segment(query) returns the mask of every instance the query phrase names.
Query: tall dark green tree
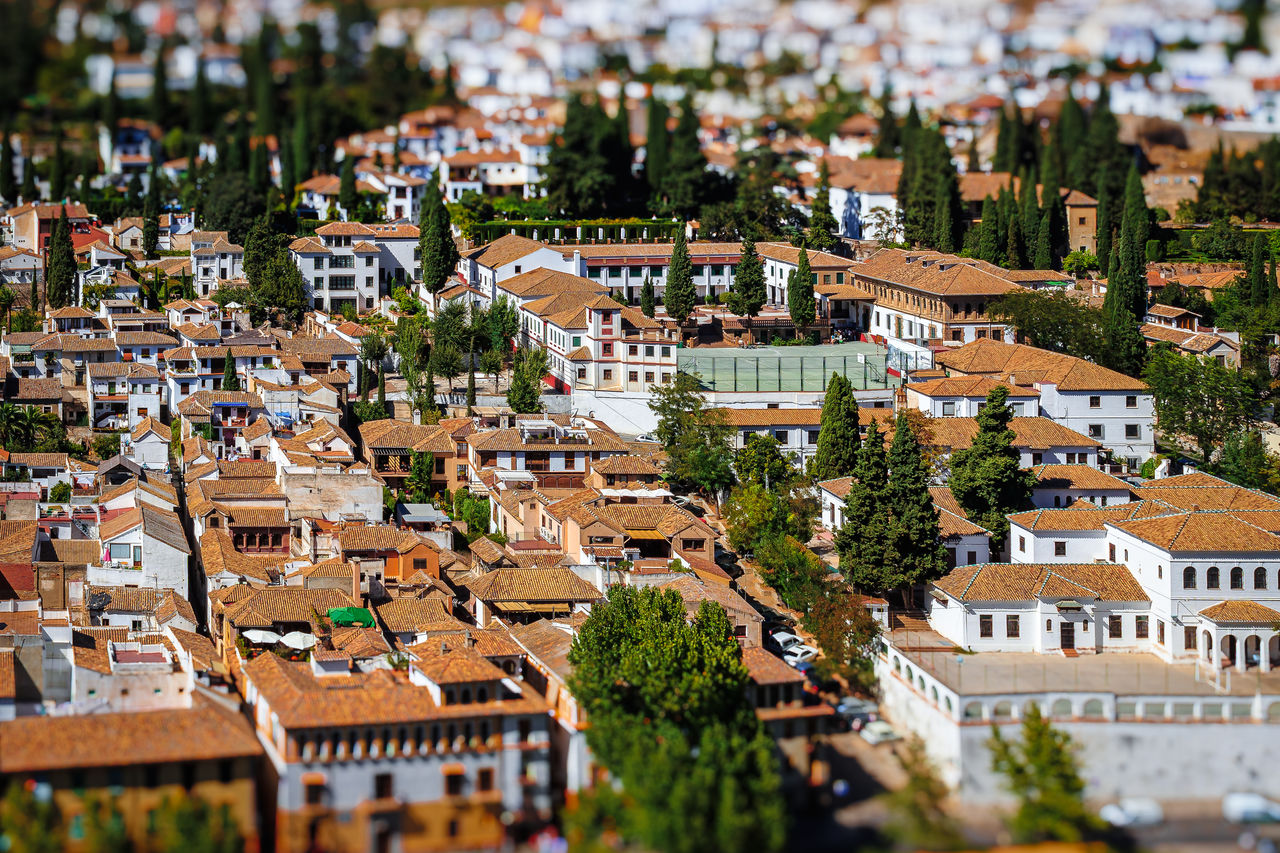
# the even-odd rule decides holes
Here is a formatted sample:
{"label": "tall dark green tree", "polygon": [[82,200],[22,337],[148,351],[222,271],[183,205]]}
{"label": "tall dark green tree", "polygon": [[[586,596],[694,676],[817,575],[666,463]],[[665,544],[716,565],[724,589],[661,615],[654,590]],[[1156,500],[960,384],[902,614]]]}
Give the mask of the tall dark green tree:
{"label": "tall dark green tree", "polygon": [[1053,268],[1054,263],[1051,240],[1051,216],[1047,210],[1040,221],[1032,263],[1033,269],[1048,270]]}
{"label": "tall dark green tree", "polygon": [[929,490],[931,474],[906,413],[901,411],[896,418],[894,434],[887,458],[889,473],[886,494],[893,516],[892,534],[894,539],[893,551],[901,557],[900,569],[907,585],[928,583],[943,576],[947,570],[947,555],[940,536],[938,513]]}
{"label": "tall dark green tree", "polygon": [[143,206],[143,251],[147,258],[155,258],[159,242],[159,223],[161,204],[161,195],[163,191],[156,161],[153,159],[150,166],[147,194]]}
{"label": "tall dark green tree", "polygon": [[810,463],[810,474],[818,482],[852,475],[857,462],[860,438],[859,408],[848,379],[842,374],[833,372],[823,398],[818,439],[815,454]]}
{"label": "tall dark green tree", "polygon": [[460,258],[452,232],[451,218],[438,185],[436,175],[428,183],[427,195],[420,214],[420,254],[422,265],[422,283],[429,293],[438,293],[453,274]]}
{"label": "tall dark green tree", "polygon": [[1148,230],[1148,215],[1140,179],[1136,169],[1131,167],[1125,190],[1125,203],[1118,254],[1118,268],[1109,269],[1108,287],[1104,302],[1104,331],[1107,341],[1107,366],[1136,377],[1141,370],[1147,346],[1139,328],[1147,308],[1145,247]]}
{"label": "tall dark green tree", "polygon": [[656,299],[654,286],[650,277],[646,276],[641,290],[640,301],[641,312],[648,317],[653,318],[656,311]]}
{"label": "tall dark green tree", "polygon": [[354,156],[349,152],[343,159],[340,172],[339,204],[342,209],[344,220],[355,221],[359,204],[359,198],[354,168]]}
{"label": "tall dark green tree", "polygon": [[36,180],[36,170],[30,157],[24,154],[22,172],[22,181],[19,195],[24,203],[38,201],[38,190]]}
{"label": "tall dark green tree", "polygon": [[696,292],[692,277],[692,266],[687,247],[687,243],[683,228],[677,230],[667,276],[664,294],[664,303],[668,315],[683,327],[693,311],[696,299]]}
{"label": "tall dark green tree", "polygon": [[984,199],[981,211],[982,220],[979,229],[978,257],[982,260],[994,264],[999,264],[1003,259],[999,250],[999,221],[996,202],[988,194]]}
{"label": "tall dark green tree", "polygon": [[159,127],[163,129],[168,127],[172,118],[168,95],[167,69],[165,51],[166,46],[163,42],[157,47],[153,69],[153,86],[151,100],[151,121]]}
{"label": "tall dark green tree", "polygon": [[1253,242],[1251,256],[1246,278],[1250,301],[1254,308],[1265,307],[1269,302],[1267,268],[1266,270],[1267,241],[1264,235],[1258,233]]}
{"label": "tall dark green tree", "polygon": [[656,198],[660,196],[665,173],[670,141],[667,125],[670,110],[665,102],[650,95],[647,104],[647,122],[644,173],[651,198]]}
{"label": "tall dark green tree", "polygon": [[228,350],[224,359],[224,371],[221,383],[221,391],[240,391],[240,385],[238,376],[235,365],[235,359],[229,350]]}
{"label": "tall dark green tree", "polygon": [[892,109],[892,92],[886,85],[878,101],[880,115],[874,151],[874,156],[882,158],[894,158],[901,143],[897,118]]}
{"label": "tall dark green tree", "polygon": [[728,306],[732,312],[740,316],[751,318],[757,316],[767,299],[767,291],[762,262],[756,250],[754,241],[748,237],[743,241],[739,264],[735,267],[733,285],[728,298]]}
{"label": "tall dark green tree", "polygon": [[828,163],[823,159],[820,168],[817,192],[812,204],[812,214],[809,225],[808,245],[816,249],[826,251],[834,247],[837,241],[835,235],[839,230],[838,224],[831,211],[830,198],[830,178]]}
{"label": "tall dark green tree", "polygon": [[65,206],[61,206],[61,210],[50,242],[45,293],[48,306],[54,309],[65,307],[70,304],[73,297],[77,268]]}
{"label": "tall dark green tree", "polygon": [[680,112],[671,140],[663,183],[663,193],[668,213],[683,221],[696,216],[705,198],[707,160],[701,149],[701,144],[698,136],[699,120],[689,91],[680,102]]}
{"label": "tall dark green tree", "polygon": [[966,511],[970,520],[990,531],[992,552],[1001,551],[1008,535],[1007,514],[1029,507],[1033,477],[1021,468],[1019,452],[1013,445],[1015,434],[1009,427],[1013,414],[1008,402],[1008,386],[1000,385],[990,392],[977,417],[978,431],[969,447],[955,451],[951,457],[951,476],[949,484],[956,499]]}
{"label": "tall dark green tree", "polygon": [[796,328],[797,333],[814,322],[816,314],[813,277],[806,249],[801,248],[796,269],[789,276],[787,286],[788,309],[790,317]]}
{"label": "tall dark green tree", "polygon": [[49,188],[50,200],[56,202],[65,201],[67,196],[67,172],[66,155],[63,147],[61,131],[56,128],[54,132],[58,134],[50,168]]}
{"label": "tall dark green tree", "polygon": [[1014,215],[1009,219],[1004,266],[1010,269],[1023,269],[1027,266],[1025,245],[1021,225],[1020,216]]}
{"label": "tall dark green tree", "polygon": [[16,207],[17,191],[17,183],[10,127],[4,126],[3,135],[0,139],[0,197]]}
{"label": "tall dark green tree", "polygon": [[888,498],[888,473],[883,437],[873,419],[859,448],[850,490],[845,499],[844,523],[836,533],[834,543],[839,556],[839,570],[855,588],[866,593],[879,594],[898,588],[905,576],[899,571],[900,557],[892,550],[895,540],[892,515]]}
{"label": "tall dark green tree", "polygon": [[210,101],[210,95],[203,58],[197,55],[195,73],[193,85],[187,101],[188,117],[188,132],[196,140],[202,139],[209,130],[212,111]]}
{"label": "tall dark green tree", "polygon": [[934,205],[934,215],[932,245],[938,252],[953,253],[960,250],[963,230],[960,215],[960,196],[954,173],[948,176],[945,172],[942,181],[938,184]]}

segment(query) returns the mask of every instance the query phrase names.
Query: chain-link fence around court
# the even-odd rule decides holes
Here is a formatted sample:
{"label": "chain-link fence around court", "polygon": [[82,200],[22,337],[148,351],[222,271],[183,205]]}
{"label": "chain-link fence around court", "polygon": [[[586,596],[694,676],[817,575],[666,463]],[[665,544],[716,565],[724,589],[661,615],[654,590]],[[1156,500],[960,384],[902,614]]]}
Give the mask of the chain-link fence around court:
{"label": "chain-link fence around court", "polygon": [[886,350],[869,344],[851,343],[826,346],[800,347],[760,347],[739,349],[685,350],[678,353],[677,366],[681,372],[698,375],[705,389],[710,392],[768,393],[823,392],[834,373],[845,375],[855,390],[880,389],[900,384],[900,380],[886,371]]}

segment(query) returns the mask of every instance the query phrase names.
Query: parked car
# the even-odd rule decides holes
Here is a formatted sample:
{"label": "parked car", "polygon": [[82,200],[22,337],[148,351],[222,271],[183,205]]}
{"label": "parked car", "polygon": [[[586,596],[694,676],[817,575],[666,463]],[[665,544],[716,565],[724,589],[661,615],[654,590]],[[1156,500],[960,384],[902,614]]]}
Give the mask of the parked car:
{"label": "parked car", "polygon": [[654,443],[660,443],[660,440],[654,435],[650,433],[642,433],[644,434],[636,435],[635,442]]}
{"label": "parked car", "polygon": [[798,643],[790,646],[784,651],[783,656],[784,661],[793,666],[795,666],[800,663],[806,663],[810,662],[816,658],[818,654],[817,650],[806,644]]}
{"label": "parked car", "polygon": [[854,697],[844,697],[836,704],[836,715],[847,724],[861,728],[861,726],[878,719],[878,706],[875,702]]}
{"label": "parked car", "polygon": [[1280,804],[1258,794],[1245,792],[1234,792],[1224,796],[1222,802],[1223,815],[1226,820],[1236,823],[1269,823],[1280,822]]}
{"label": "parked car", "polygon": [[863,739],[872,745],[894,741],[901,738],[886,721],[880,720],[874,720],[863,725],[859,733]]}
{"label": "parked car", "polygon": [[1126,798],[1102,807],[1099,812],[1099,816],[1110,825],[1117,827],[1130,827],[1153,826],[1162,823],[1164,818],[1162,808],[1155,800],[1147,798]]}

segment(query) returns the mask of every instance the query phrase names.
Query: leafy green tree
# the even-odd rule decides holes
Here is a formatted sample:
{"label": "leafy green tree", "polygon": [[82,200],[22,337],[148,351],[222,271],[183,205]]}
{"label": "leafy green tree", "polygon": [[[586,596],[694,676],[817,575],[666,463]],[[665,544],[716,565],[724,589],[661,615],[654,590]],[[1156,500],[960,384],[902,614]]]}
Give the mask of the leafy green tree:
{"label": "leafy green tree", "polygon": [[880,115],[874,151],[874,156],[881,158],[892,158],[896,156],[900,142],[900,130],[891,103],[892,93],[890,88],[886,86],[883,90],[878,102]]}
{"label": "leafy green tree", "polygon": [[48,272],[45,285],[45,296],[49,307],[55,309],[69,305],[73,297],[77,267],[65,208],[63,204],[50,242]]}
{"label": "leafy green tree", "polygon": [[228,240],[241,246],[254,222],[265,213],[265,199],[253,189],[243,173],[228,173],[209,183],[205,189],[200,214],[202,226],[212,230],[223,230],[228,232]]}
{"label": "leafy green tree", "polygon": [[1250,261],[1246,277],[1249,290],[1251,305],[1255,308],[1265,308],[1270,301],[1268,290],[1269,283],[1266,266],[1266,260],[1268,252],[1266,236],[1259,234],[1254,237]]}
{"label": "leafy green tree", "polygon": [[295,326],[301,322],[307,308],[306,284],[298,267],[291,259],[283,242],[277,239],[277,244],[255,277],[249,277],[249,306],[255,322],[269,320]]}
{"label": "leafy green tree", "polygon": [[496,391],[498,374],[502,373],[503,365],[502,351],[494,349],[488,349],[480,356],[479,368],[482,373],[490,376],[494,385]]}
{"label": "leafy green tree", "polygon": [[929,491],[930,471],[925,461],[918,441],[905,412],[900,412],[896,418],[895,429],[887,459],[890,473],[885,493],[893,515],[894,552],[901,556],[900,569],[907,584],[922,584],[941,578],[947,571],[947,554],[940,537],[938,513]]}
{"label": "leafy green tree", "polygon": [[900,754],[906,777],[905,785],[885,795],[884,800],[890,811],[890,818],[887,828],[888,834],[904,847],[914,850],[954,850],[964,848],[964,838],[957,823],[942,807],[950,793],[927,754],[924,742],[912,736]]}
{"label": "leafy green tree", "polygon": [[816,311],[813,282],[813,277],[806,249],[800,248],[797,268],[789,275],[787,285],[789,314],[796,328],[797,333],[814,322]]}
{"label": "leafy green tree", "polygon": [[264,273],[270,261],[280,249],[280,241],[270,228],[267,217],[263,216],[254,222],[245,239],[242,268],[246,279],[251,283],[260,278]]}
{"label": "leafy green tree", "polygon": [[1103,311],[1065,293],[1045,290],[1018,290],[1007,293],[989,305],[988,313],[992,318],[1013,326],[1021,339],[1036,347],[1099,361],[1105,356],[1105,341],[1103,335]]}
{"label": "leafy green tree", "polygon": [[49,194],[51,202],[65,202],[67,191],[66,157],[62,142],[61,128],[55,126],[54,132],[58,134],[55,145],[55,150],[51,160],[49,183],[50,187]]}
{"label": "leafy green tree", "polygon": [[1055,265],[1053,259],[1051,228],[1051,216],[1047,213],[1042,217],[1037,235],[1034,257],[1032,262],[1035,269],[1044,270],[1053,269]]}
{"label": "leafy green tree", "polygon": [[440,292],[449,278],[453,275],[460,257],[452,233],[450,216],[438,187],[438,175],[430,181],[426,200],[420,215],[420,254],[422,261],[422,282],[428,292],[434,294]]}
{"label": "leafy green tree", "polygon": [[451,393],[453,380],[463,373],[462,356],[454,346],[433,346],[430,361],[431,374],[444,378],[447,382]]}
{"label": "leafy green tree", "polygon": [[[361,339],[360,356],[365,366],[366,376],[377,377],[379,388],[383,387],[384,379],[385,359],[389,351],[389,347],[385,338],[377,330],[366,333]],[[364,390],[361,397],[367,400],[368,381],[363,384]]]}
{"label": "leafy green tree", "polygon": [[432,476],[434,456],[428,452],[411,451],[410,468],[405,483],[405,490],[411,502],[418,503],[424,503],[428,501],[432,492]]}
{"label": "leafy green tree", "polygon": [[762,262],[756,250],[754,241],[749,238],[743,240],[739,263],[735,266],[733,286],[728,296],[728,306],[733,313],[748,318],[756,317],[767,300],[767,291]]}
{"label": "leafy green tree", "polygon": [[853,592],[847,584],[832,580],[825,564],[821,564],[822,573],[820,591],[802,618],[804,626],[813,636],[824,655],[814,665],[823,678],[841,677],[853,689],[872,694],[878,688],[874,665],[880,628],[865,605],[862,596]]}
{"label": "leafy green tree", "polygon": [[1100,829],[1098,818],[1085,806],[1084,785],[1076,755],[1076,746],[1068,734],[1050,725],[1035,703],[1030,703],[1022,718],[1021,741],[1008,740],[995,725],[988,744],[992,757],[992,769],[1004,777],[1004,786],[1018,802],[1018,809],[1009,820],[1009,827],[1018,843],[1051,841],[1079,842]]}
{"label": "leafy green tree", "polygon": [[183,850],[192,853],[242,853],[245,843],[230,809],[226,804],[215,806],[197,797],[180,795],[175,798],[166,800],[155,816],[157,849],[162,853],[178,853]]}
{"label": "leafy green tree", "polygon": [[856,466],[860,441],[859,407],[848,379],[843,374],[833,373],[823,398],[818,439],[815,454],[810,463],[810,474],[817,482],[851,475]]}
{"label": "leafy green tree", "polygon": [[1104,329],[1107,340],[1107,366],[1132,375],[1140,373],[1147,347],[1138,327],[1146,313],[1146,260],[1145,251],[1149,217],[1137,169],[1131,166],[1125,187],[1125,205],[1119,247],[1119,269],[1110,269],[1104,308],[1106,316]]}
{"label": "leafy green tree", "polygon": [[11,332],[11,311],[16,298],[15,292],[6,285],[0,285],[0,309],[3,313],[6,333]]}
{"label": "leafy green tree", "polygon": [[781,446],[777,439],[770,435],[754,433],[747,437],[743,447],[734,456],[734,469],[740,483],[754,482],[763,484],[768,488],[782,487],[796,476],[795,467],[782,455]]}
{"label": "leafy green tree", "polygon": [[790,522],[790,508],[784,497],[759,481],[748,481],[734,488],[725,505],[724,516],[728,538],[731,546],[740,553],[755,553],[765,544],[795,533]]}
{"label": "leafy green tree", "polygon": [[649,407],[658,419],[655,434],[666,447],[668,454],[668,479],[700,490],[713,498],[733,483],[732,454],[729,443],[732,431],[721,411],[708,408],[697,377],[677,371],[672,382],[651,387]]}
{"label": "leafy green tree", "polygon": [[541,408],[540,397],[544,379],[548,372],[548,358],[545,349],[539,348],[522,348],[516,351],[511,380],[507,393],[508,406],[515,412],[524,414],[540,412]]}
{"label": "leafy green tree", "polygon": [[59,830],[59,815],[51,798],[37,799],[26,786],[11,782],[0,805],[0,827],[7,842],[7,849],[13,853],[57,853],[64,849],[64,841]]}
{"label": "leafy green tree", "polygon": [[1153,394],[1158,428],[1167,436],[1187,435],[1196,445],[1206,466],[1210,463],[1215,449],[1246,422],[1256,405],[1256,395],[1246,376],[1239,371],[1223,366],[1210,358],[1179,354],[1167,347],[1161,346],[1154,349],[1142,376]]}
{"label": "leafy green tree", "polygon": [[1251,489],[1275,491],[1271,475],[1276,468],[1277,458],[1268,452],[1259,431],[1255,429],[1243,428],[1229,435],[1224,442],[1219,461],[1213,470],[1215,474],[1235,484]]}
{"label": "leafy green tree", "polygon": [[514,338],[519,332],[519,320],[514,303],[504,295],[500,295],[492,303],[486,316],[489,328],[491,349],[498,352],[504,360],[510,355]]}
{"label": "leafy green tree", "polygon": [[839,230],[839,226],[831,211],[830,196],[830,183],[829,168],[824,158],[820,167],[817,191],[812,204],[808,238],[808,245],[819,250],[827,251],[834,247],[837,241],[835,235]]}
{"label": "leafy green tree", "polygon": [[641,290],[640,303],[641,310],[645,317],[653,318],[656,311],[656,299],[654,287],[650,278],[646,276]]}
{"label": "leafy green tree", "polygon": [[664,296],[664,302],[668,315],[682,326],[687,322],[693,311],[696,299],[696,292],[692,277],[692,266],[683,229],[678,229],[676,235],[666,281]]}
{"label": "leafy green tree", "polygon": [[761,577],[779,596],[787,607],[806,615],[822,600],[830,574],[827,565],[797,538],[784,532],[784,535],[774,535],[769,538],[762,538],[754,545],[754,553]]}
{"label": "leafy green tree", "polygon": [[978,431],[969,447],[955,451],[951,457],[951,476],[949,482],[953,495],[965,510],[970,520],[990,531],[992,552],[1003,548],[1008,532],[1007,514],[1029,507],[1033,479],[1031,473],[1020,468],[1020,456],[1013,444],[1015,433],[1009,427],[1013,414],[1008,402],[1009,387],[1000,385],[990,392],[977,417]]}
{"label": "leafy green tree", "polygon": [[1076,250],[1069,253],[1063,260],[1063,271],[1077,278],[1085,277],[1090,270],[1098,269],[1098,257],[1086,251]]}
{"label": "leafy green tree", "polygon": [[36,171],[33,165],[29,159],[24,158],[22,173],[22,181],[19,196],[24,203],[29,202],[33,202],[38,200],[38,192],[36,180]]}
{"label": "leafy green tree", "polygon": [[707,178],[706,173],[707,162],[698,136],[699,120],[693,105],[691,92],[687,91],[680,103],[680,112],[675,129],[670,138],[670,146],[662,182],[667,211],[681,221],[686,221],[696,215],[706,199]]}
{"label": "leafy green tree", "polygon": [[785,816],[773,743],[764,732],[747,697],[750,682],[727,616],[719,605],[705,602],[691,621],[676,591],[616,586],[610,589],[607,601],[596,605],[570,648],[571,689],[592,722],[587,735],[593,754],[620,782],[633,807],[622,811],[621,836],[645,848],[673,853],[736,851],[747,848],[769,852],[780,850],[785,840]]}

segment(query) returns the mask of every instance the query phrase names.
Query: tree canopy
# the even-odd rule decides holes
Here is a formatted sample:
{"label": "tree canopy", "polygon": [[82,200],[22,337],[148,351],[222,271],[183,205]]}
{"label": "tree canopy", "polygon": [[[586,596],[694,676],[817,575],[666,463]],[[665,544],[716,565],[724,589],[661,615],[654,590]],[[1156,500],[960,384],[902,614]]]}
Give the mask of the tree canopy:
{"label": "tree canopy", "polygon": [[951,457],[951,476],[948,483],[955,498],[966,511],[970,521],[987,529],[991,535],[992,552],[1001,550],[1008,534],[1007,514],[1026,508],[1029,504],[1033,481],[1030,472],[1021,469],[1019,452],[1013,445],[1015,434],[1009,427],[1013,412],[1008,404],[1008,387],[1000,385],[990,392],[977,417],[978,431],[971,445],[954,452]]}

